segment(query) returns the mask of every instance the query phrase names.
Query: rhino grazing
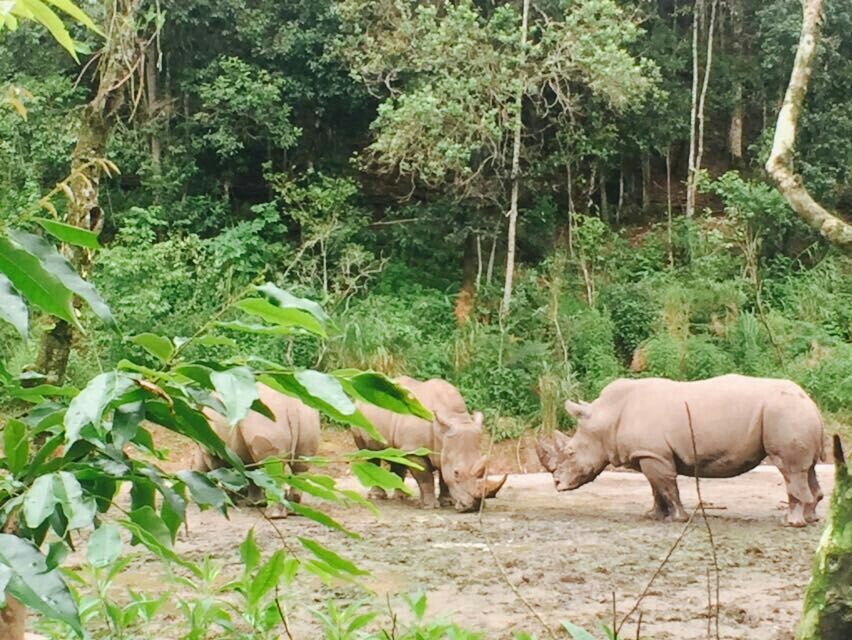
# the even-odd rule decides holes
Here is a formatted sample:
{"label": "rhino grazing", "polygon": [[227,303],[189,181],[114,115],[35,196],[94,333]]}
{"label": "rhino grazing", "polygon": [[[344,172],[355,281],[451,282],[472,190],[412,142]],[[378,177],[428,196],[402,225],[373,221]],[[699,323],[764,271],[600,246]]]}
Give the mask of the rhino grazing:
{"label": "rhino grazing", "polygon": [[[822,453],[823,427],[818,407],[798,385],[788,380],[727,375],[701,381],[679,382],[656,378],[635,380],[619,379],[607,386],[593,403],[566,402],[565,410],[579,420],[575,435],[570,438],[557,431],[552,441],[540,440],[536,447],[541,464],[552,473],[557,491],[573,490],[595,479],[608,465],[628,467],[642,472],[650,482],[655,502],[650,514],[657,519],[686,520],[676,481],[677,475],[696,476],[711,478],[733,477],[754,468],[766,457],[782,472],[788,495],[787,524],[798,527],[817,520],[815,509],[822,496],[814,468]],[[686,408],[691,414],[692,434]]]}
{"label": "rhino grazing", "polygon": [[[493,498],[506,480],[506,475],[499,481],[489,481],[486,476],[488,460],[480,452],[483,418],[481,413],[469,414],[463,398],[457,389],[448,382],[438,379],[419,381],[409,377],[397,377],[395,382],[412,392],[415,398],[434,415],[431,422],[414,416],[398,414],[369,404],[359,403],[358,407],[362,413],[385,439],[387,443],[378,442],[359,429],[352,430],[356,445],[361,449],[379,450],[390,447],[411,451],[421,448],[429,449],[432,453],[429,457],[412,456],[411,460],[424,468],[419,470],[396,464],[391,464],[391,470],[403,479],[409,470],[419,486],[421,507],[428,508],[453,505],[458,512],[479,510],[483,498]],[[388,497],[380,487],[370,490],[370,499],[380,499]],[[440,491],[437,501],[435,496],[434,471],[438,472]]]}
{"label": "rhino grazing", "polygon": [[[275,417],[274,421],[252,410],[232,429],[224,416],[209,408],[204,408],[203,412],[212,428],[228,447],[246,464],[255,464],[272,457],[284,460],[293,474],[307,471],[308,465],[297,458],[316,455],[320,440],[320,417],[318,411],[308,407],[299,400],[281,393],[263,384],[258,384],[259,399]],[[199,447],[196,451],[192,467],[195,471],[206,472],[226,464]],[[286,498],[292,502],[300,502],[301,495],[291,487]],[[259,488],[253,486],[249,490],[249,501],[259,501]]]}

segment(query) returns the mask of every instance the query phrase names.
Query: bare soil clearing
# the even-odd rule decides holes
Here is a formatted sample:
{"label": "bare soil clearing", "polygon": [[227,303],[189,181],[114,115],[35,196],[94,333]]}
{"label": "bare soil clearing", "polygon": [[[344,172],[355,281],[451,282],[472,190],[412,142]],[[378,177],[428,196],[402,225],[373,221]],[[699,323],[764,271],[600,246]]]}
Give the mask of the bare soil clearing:
{"label": "bare soil clearing", "polygon": [[[611,622],[613,591],[620,617],[630,608],[681,531],[684,524],[655,522],[643,516],[652,503],[650,488],[640,473],[606,472],[594,482],[574,492],[557,494],[549,474],[512,475],[497,499],[488,502],[481,524],[512,581],[554,629],[564,619],[596,630],[599,621]],[[378,517],[363,508],[326,505],[323,509],[362,538],[351,539],[301,518],[274,521],[282,536],[297,548],[296,536],[309,535],[371,572],[363,583],[379,596],[374,602],[381,607],[387,595],[402,619],[406,609],[397,595],[423,589],[429,593],[429,615],[447,614],[463,626],[484,631],[486,639],[507,639],[521,629],[547,636],[505,581],[487,549],[477,514],[458,514],[451,510],[422,511],[414,503],[380,502]],[[701,486],[716,541],[721,573],[720,635],[724,638],[774,640],[792,638],[822,524],[798,530],[782,526],[786,496],[781,476],[774,467],[764,466],[734,479],[702,480]],[[643,602],[642,636],[659,640],[707,639],[708,575],[714,581],[710,550],[700,515]],[[254,510],[236,510],[227,521],[214,512],[190,513],[188,533],[181,532],[177,548],[195,558],[210,554],[237,568],[237,546],[251,526],[267,553],[282,544],[276,531]],[[293,595],[293,627],[296,638],[320,637],[305,605],[321,607],[327,597],[361,599],[365,592],[346,583],[329,588],[308,577],[298,581],[299,592]],[[154,562],[132,569],[126,577],[137,588],[157,590]],[[690,512],[697,503],[693,478],[679,478],[684,507]],[[821,464],[818,474],[826,496],[832,489],[833,467]],[[626,637],[635,637],[635,618],[625,626]],[[351,477],[342,477],[339,483],[351,489],[358,485]],[[822,502],[817,513],[824,518],[827,500]]]}

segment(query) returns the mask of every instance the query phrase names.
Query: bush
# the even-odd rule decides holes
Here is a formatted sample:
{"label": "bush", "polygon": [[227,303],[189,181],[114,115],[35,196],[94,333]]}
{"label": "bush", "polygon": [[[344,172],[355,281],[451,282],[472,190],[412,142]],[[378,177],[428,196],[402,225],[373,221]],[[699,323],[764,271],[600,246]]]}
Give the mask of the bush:
{"label": "bush", "polygon": [[584,308],[568,318],[563,324],[567,326],[567,341],[571,361],[586,397],[591,398],[596,397],[607,384],[621,375],[622,369],[616,356],[613,322],[608,316],[593,308]]}
{"label": "bush", "polygon": [[636,348],[651,335],[655,322],[659,315],[659,307],[647,287],[640,283],[629,283],[609,286],[601,292],[600,303],[608,312],[613,324],[615,348],[623,363],[629,363]]}

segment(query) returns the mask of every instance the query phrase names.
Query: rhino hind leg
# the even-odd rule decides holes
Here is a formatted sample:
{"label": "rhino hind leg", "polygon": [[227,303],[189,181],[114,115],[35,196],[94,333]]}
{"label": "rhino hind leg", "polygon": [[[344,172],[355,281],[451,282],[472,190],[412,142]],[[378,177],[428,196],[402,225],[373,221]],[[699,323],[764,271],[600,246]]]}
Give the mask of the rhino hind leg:
{"label": "rhino hind leg", "polygon": [[[287,490],[285,496],[288,501],[296,503],[301,503],[302,493],[290,485]],[[289,466],[292,474],[294,475],[307,472],[309,470],[309,466],[303,462],[290,462]]]}
{"label": "rhino hind leg", "polygon": [[673,463],[669,464],[661,460],[650,458],[643,458],[640,463],[640,469],[651,485],[655,501],[655,507],[652,513],[656,519],[670,521],[685,522],[688,518],[681,502],[677,482],[677,472]]}
{"label": "rhino hind leg", "polygon": [[805,521],[808,523],[816,523],[819,519],[815,512],[818,504],[824,497],[816,475],[815,465],[808,470],[808,482],[812,495],[812,501],[805,505],[804,512]]}

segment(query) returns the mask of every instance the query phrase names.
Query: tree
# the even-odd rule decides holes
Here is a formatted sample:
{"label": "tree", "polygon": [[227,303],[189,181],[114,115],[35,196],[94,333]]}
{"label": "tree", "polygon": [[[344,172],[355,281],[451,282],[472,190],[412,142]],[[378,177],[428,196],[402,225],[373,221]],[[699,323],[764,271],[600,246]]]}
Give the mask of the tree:
{"label": "tree", "polygon": [[852,251],[852,225],[827,210],[812,197],[803,183],[802,177],[795,173],[793,164],[798,122],[803,106],[812,72],[820,36],[823,13],[823,0],[806,0],[803,5],[803,18],[800,38],[792,71],[782,107],[777,118],[772,149],[766,164],[766,170],[793,210],[811,227],[820,233],[825,239],[847,251]]}
{"label": "tree", "polygon": [[[579,107],[576,95],[586,93],[596,96],[612,108],[620,109],[644,94],[651,85],[647,64],[628,53],[626,46],[638,35],[638,28],[613,1],[603,0],[547,8],[551,13],[537,12],[530,25],[510,2],[485,10],[470,0],[438,5],[399,0],[390,3],[371,0],[345,0],[338,6],[347,28],[345,53],[356,75],[383,99],[372,127],[374,139],[360,157],[363,169],[409,182],[408,194],[437,192],[493,211],[517,211],[524,160],[554,127],[567,125]],[[514,238],[509,238],[503,310],[507,312],[511,298]],[[509,235],[514,231],[510,214]],[[526,39],[527,30],[536,37]]]}

